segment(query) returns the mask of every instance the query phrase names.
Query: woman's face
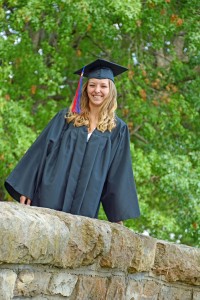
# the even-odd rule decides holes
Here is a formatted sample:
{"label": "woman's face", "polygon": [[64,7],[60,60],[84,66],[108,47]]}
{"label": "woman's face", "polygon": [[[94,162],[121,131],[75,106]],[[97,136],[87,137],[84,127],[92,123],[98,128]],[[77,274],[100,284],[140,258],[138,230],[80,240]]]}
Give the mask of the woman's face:
{"label": "woman's face", "polygon": [[87,91],[89,99],[89,103],[91,107],[92,106],[96,107],[101,106],[101,105],[104,101],[108,95],[110,90],[109,85],[109,79],[95,79],[92,78],[88,80]]}

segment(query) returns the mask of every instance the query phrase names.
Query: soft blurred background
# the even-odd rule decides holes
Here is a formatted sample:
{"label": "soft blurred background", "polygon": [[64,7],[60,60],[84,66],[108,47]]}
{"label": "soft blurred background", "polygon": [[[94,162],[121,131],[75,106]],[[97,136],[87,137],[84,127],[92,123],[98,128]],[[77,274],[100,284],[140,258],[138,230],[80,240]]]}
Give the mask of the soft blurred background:
{"label": "soft blurred background", "polygon": [[[200,0],[131,0],[122,1],[94,0],[54,0],[9,0],[0,2],[0,172],[0,200],[12,201],[3,186],[4,180],[24,153],[55,113],[71,103],[77,86],[78,77],[72,72],[98,58],[107,59],[128,67],[129,71],[115,79],[118,92],[118,115],[127,122],[130,130],[133,166],[142,215],[139,219],[126,221],[125,225],[134,231],[162,239],[194,246],[200,246],[200,93]],[[99,217],[105,219],[104,213],[101,208]]]}

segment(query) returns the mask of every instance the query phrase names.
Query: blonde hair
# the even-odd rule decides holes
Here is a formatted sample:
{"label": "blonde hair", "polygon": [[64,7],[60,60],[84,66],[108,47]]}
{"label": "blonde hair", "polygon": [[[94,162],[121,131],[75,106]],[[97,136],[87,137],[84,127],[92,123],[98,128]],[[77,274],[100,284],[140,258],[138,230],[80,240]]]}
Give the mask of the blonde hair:
{"label": "blonde hair", "polygon": [[[115,112],[117,108],[117,91],[115,85],[113,81],[109,80],[109,93],[108,95],[100,107],[99,113],[99,117],[98,121],[97,128],[99,131],[104,132],[107,130],[111,131],[116,125],[115,114]],[[88,80],[83,86],[82,90],[81,103],[81,112],[80,114],[74,113],[72,111],[72,105],[70,106],[69,111],[66,117],[68,123],[73,122],[75,127],[79,127],[84,125],[88,127],[89,129],[90,124],[89,113],[90,109],[89,108],[89,98],[87,92]]]}

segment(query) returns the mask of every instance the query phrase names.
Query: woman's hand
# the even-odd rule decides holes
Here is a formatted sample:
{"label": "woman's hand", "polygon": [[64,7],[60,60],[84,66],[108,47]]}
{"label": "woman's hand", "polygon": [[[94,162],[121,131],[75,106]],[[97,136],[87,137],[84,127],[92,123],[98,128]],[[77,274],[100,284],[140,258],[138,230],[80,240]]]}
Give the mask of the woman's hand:
{"label": "woman's hand", "polygon": [[23,195],[21,195],[20,198],[20,203],[22,204],[29,205],[30,207],[31,201],[31,200],[25,196]]}

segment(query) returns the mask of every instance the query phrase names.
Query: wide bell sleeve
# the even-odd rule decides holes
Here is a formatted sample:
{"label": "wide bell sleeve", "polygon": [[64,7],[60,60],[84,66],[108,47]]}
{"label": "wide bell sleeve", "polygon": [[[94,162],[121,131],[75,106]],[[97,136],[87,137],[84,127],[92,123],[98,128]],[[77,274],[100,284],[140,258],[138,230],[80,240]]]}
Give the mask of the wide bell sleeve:
{"label": "wide bell sleeve", "polygon": [[109,221],[116,222],[137,217],[140,215],[138,200],[134,179],[131,160],[130,147],[130,143],[129,132],[126,124],[124,124],[119,132],[117,146],[108,172],[103,191],[101,199],[102,204],[105,212]]}
{"label": "wide bell sleeve", "polygon": [[65,117],[66,111],[62,110],[54,116],[54,118],[50,121],[46,127],[25,154],[11,173],[8,177],[5,182],[5,187],[10,195],[16,200],[20,202],[20,196],[24,195],[32,200],[37,189],[43,169],[45,162],[47,156],[55,139],[61,134],[62,130],[66,123]]}

